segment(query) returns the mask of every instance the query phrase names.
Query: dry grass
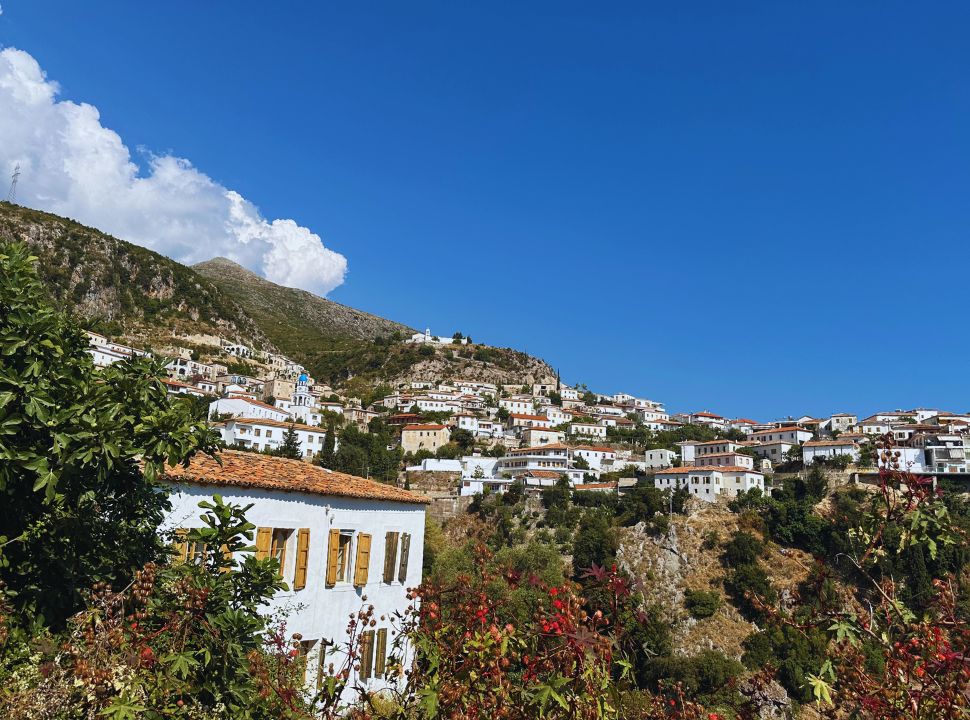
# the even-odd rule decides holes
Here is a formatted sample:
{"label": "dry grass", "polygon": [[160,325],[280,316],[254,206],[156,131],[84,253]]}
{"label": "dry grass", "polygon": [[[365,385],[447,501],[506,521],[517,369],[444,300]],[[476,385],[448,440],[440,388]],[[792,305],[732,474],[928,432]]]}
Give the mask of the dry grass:
{"label": "dry grass", "polygon": [[[725,569],[721,563],[721,545],[742,529],[764,538],[759,530],[741,526],[743,517],[731,512],[724,505],[703,503],[688,516],[674,516],[672,525],[675,538],[651,538],[637,528],[624,530],[620,560],[643,585],[647,602],[659,604],[668,614],[673,630],[675,652],[689,654],[711,648],[738,659],[742,653],[742,641],[757,628],[741,616],[728,599],[723,588]],[[808,576],[813,563],[811,556],[801,551],[782,549],[769,542],[767,556],[763,564],[772,582],[779,591],[792,590]],[[693,619],[683,606],[684,590],[713,590],[722,597],[722,605],[712,617],[700,620]],[[716,535],[719,546],[709,549],[704,547],[705,539]]]}

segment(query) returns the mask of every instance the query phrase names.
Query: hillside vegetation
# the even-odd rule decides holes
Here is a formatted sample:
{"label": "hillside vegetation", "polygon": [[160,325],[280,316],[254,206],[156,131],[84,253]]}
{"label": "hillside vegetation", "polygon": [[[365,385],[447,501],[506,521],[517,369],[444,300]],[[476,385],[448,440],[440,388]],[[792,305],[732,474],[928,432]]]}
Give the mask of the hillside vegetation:
{"label": "hillside vegetation", "polygon": [[160,254],[68,219],[0,201],[0,239],[23,241],[39,259],[37,268],[41,281],[56,304],[84,318],[89,327],[114,335],[140,335],[144,329],[157,329],[169,332],[197,332],[244,338],[257,345],[265,342],[259,327],[211,282],[192,270]]}
{"label": "hillside vegetation", "polygon": [[185,335],[208,334],[217,335],[262,349],[277,350],[305,365],[316,378],[364,397],[380,384],[436,377],[457,377],[501,384],[529,383],[540,378],[553,378],[554,372],[546,363],[518,351],[480,345],[433,349],[404,344],[402,340],[415,331],[411,327],[316,296],[306,291],[277,285],[222,257],[188,267],[155,252],[57,215],[0,202],[0,240],[20,240],[40,259],[36,267],[44,287],[57,305],[80,316],[89,328],[140,346],[191,345]]}

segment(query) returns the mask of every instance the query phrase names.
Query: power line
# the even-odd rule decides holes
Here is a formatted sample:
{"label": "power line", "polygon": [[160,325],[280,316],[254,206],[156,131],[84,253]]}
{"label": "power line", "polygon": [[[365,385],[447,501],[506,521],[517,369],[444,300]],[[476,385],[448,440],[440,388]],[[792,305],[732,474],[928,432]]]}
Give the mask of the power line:
{"label": "power line", "polygon": [[7,198],[7,202],[14,203],[16,196],[16,190],[18,181],[20,174],[20,166],[18,162],[11,176],[11,182]]}

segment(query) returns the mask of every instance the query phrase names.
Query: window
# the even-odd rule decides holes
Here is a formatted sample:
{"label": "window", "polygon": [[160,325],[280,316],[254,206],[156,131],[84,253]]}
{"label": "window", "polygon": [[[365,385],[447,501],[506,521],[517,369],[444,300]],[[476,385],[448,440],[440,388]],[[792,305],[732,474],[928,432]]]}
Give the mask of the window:
{"label": "window", "polygon": [[253,431],[254,436],[259,437],[261,436],[261,429],[257,428],[256,427]]}
{"label": "window", "polygon": [[357,533],[357,547],[355,560],[351,562],[351,553],[354,534],[351,530],[331,529],[329,534],[326,585],[332,586],[338,583],[346,583],[351,581],[351,568],[354,567],[353,584],[357,586],[365,585],[368,579],[369,561],[371,546],[371,535],[363,533]]}

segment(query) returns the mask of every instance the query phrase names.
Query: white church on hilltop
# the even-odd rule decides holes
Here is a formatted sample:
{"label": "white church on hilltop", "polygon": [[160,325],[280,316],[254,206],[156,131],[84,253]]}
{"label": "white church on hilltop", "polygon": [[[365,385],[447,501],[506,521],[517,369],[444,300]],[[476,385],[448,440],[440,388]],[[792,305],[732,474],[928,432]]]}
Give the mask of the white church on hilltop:
{"label": "white church on hilltop", "polygon": [[430,329],[426,329],[423,333],[415,333],[405,342],[413,344],[433,344],[442,345],[459,344],[464,345],[468,344],[468,338],[462,337],[458,339],[451,337],[432,336]]}

